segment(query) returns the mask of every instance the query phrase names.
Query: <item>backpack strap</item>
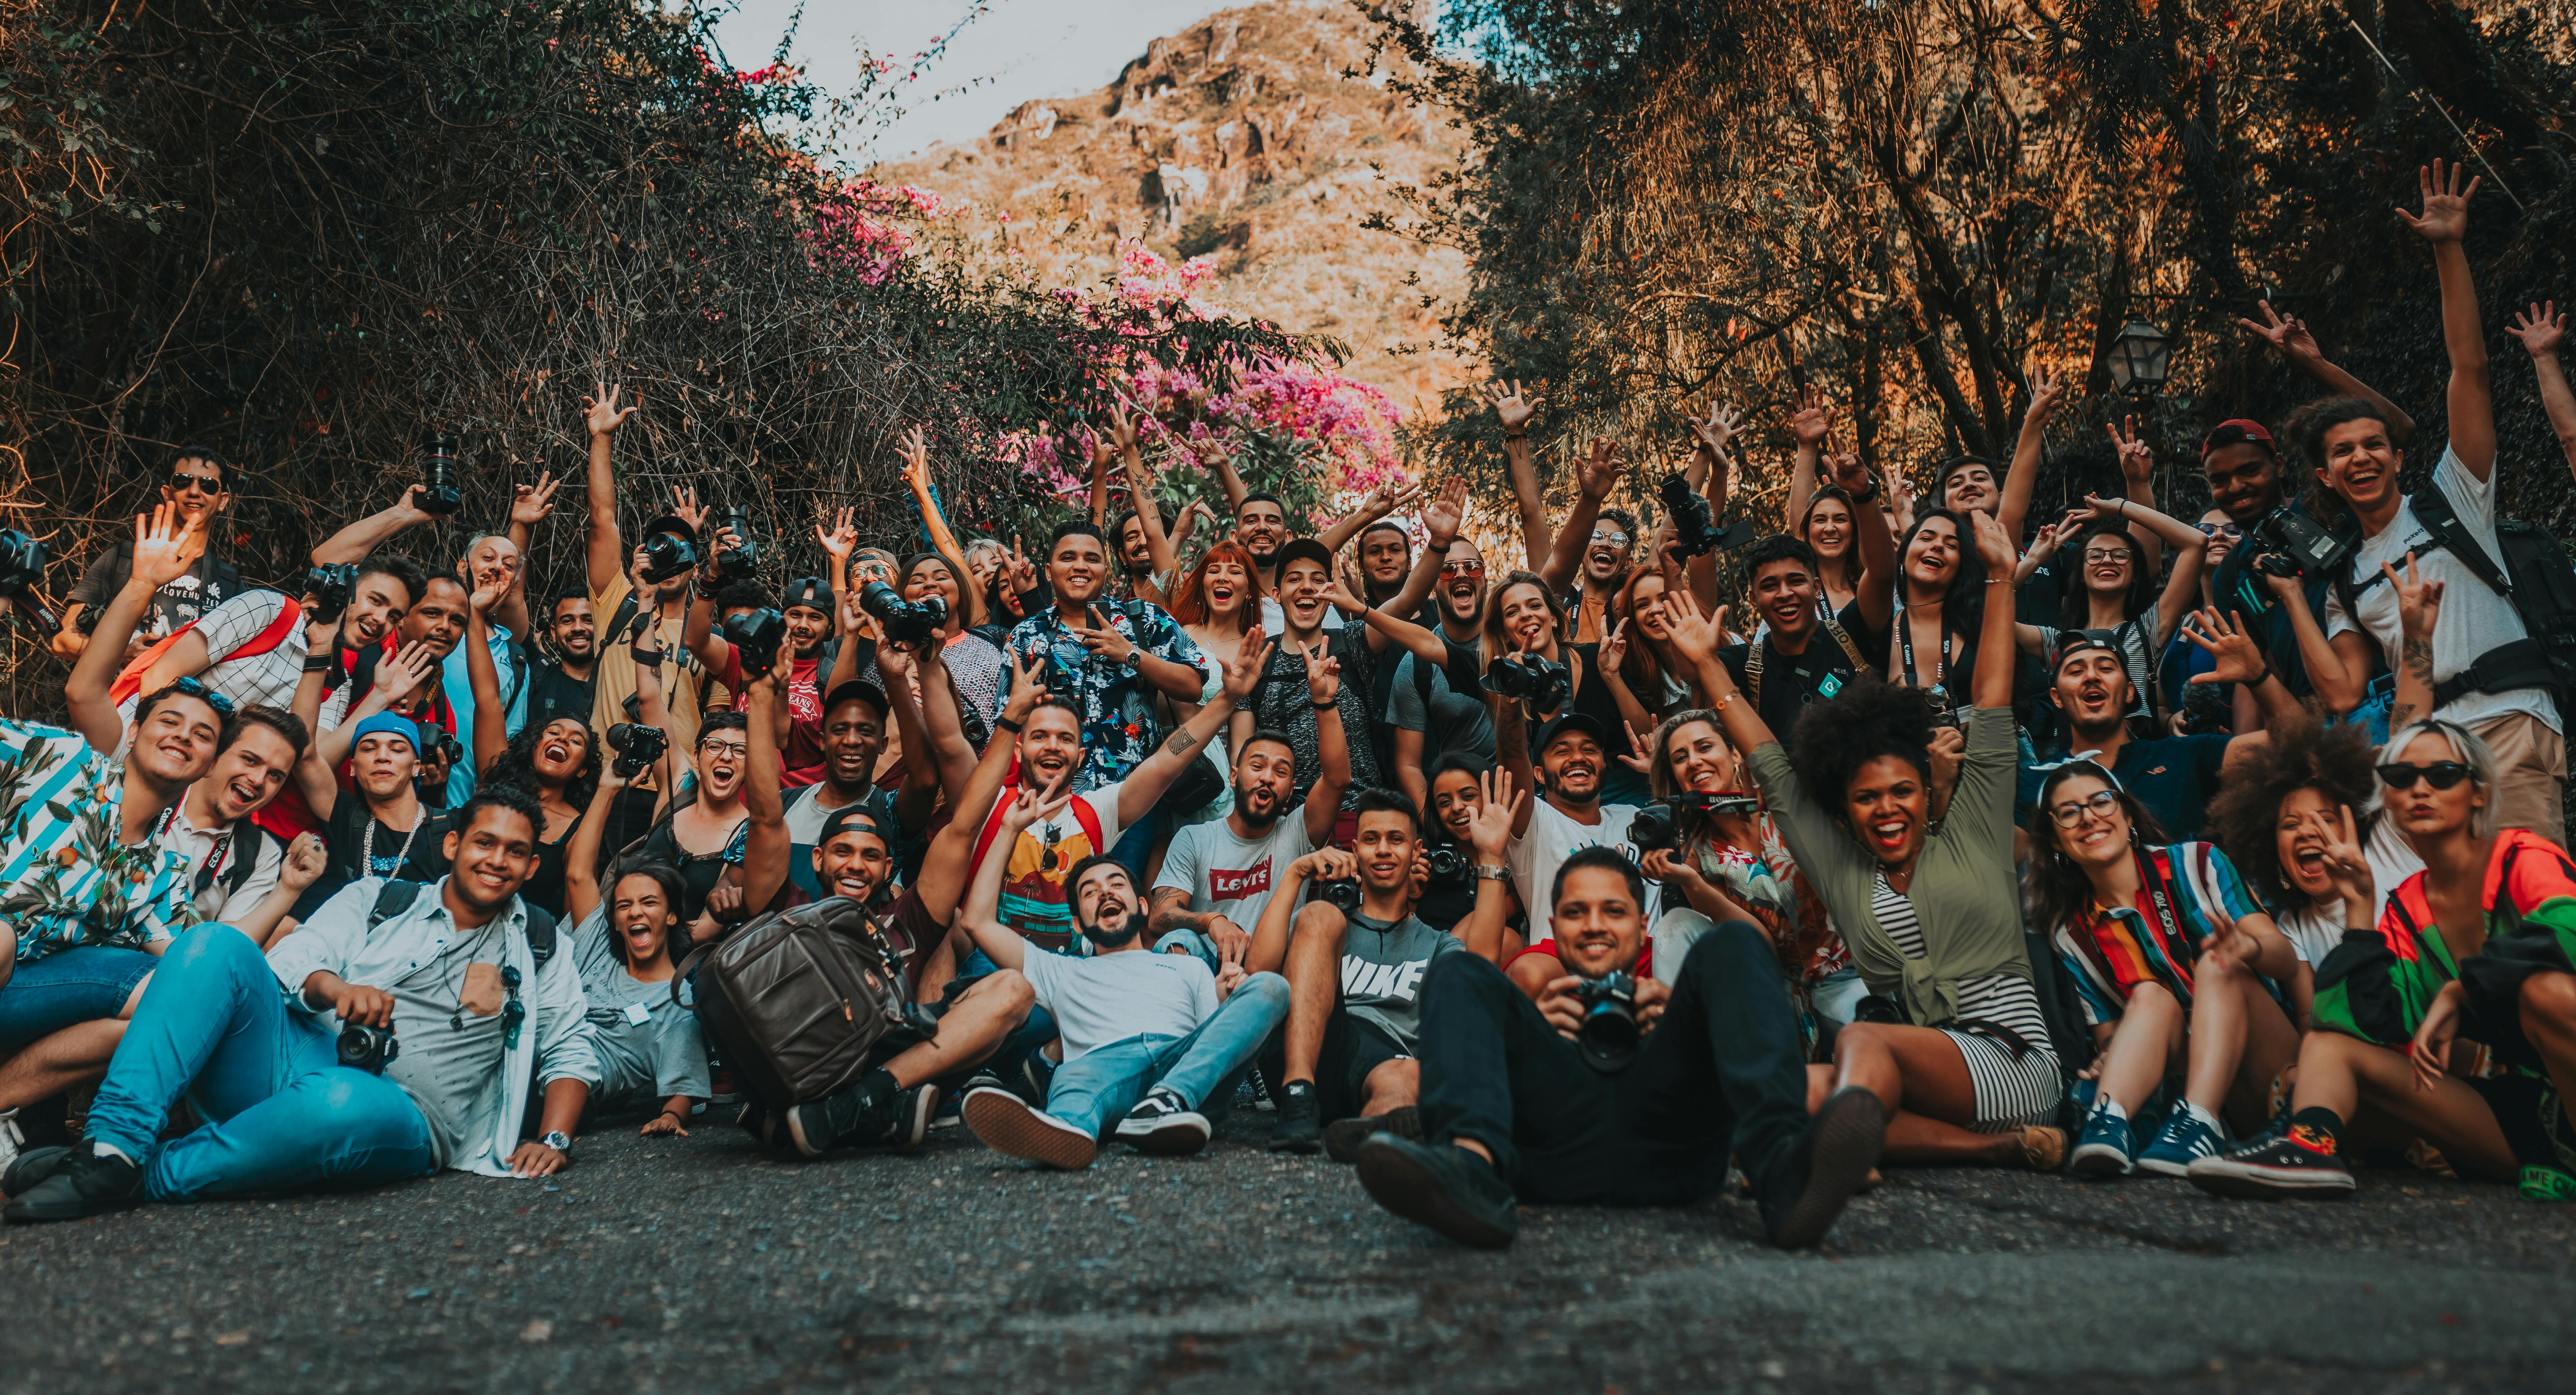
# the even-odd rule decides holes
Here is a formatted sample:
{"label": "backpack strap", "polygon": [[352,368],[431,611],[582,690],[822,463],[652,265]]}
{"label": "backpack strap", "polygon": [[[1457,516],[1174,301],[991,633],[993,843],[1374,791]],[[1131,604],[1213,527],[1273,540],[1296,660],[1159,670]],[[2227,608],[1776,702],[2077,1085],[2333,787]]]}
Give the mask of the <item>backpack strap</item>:
{"label": "backpack strap", "polygon": [[525,932],[535,964],[541,967],[555,954],[558,942],[558,925],[554,916],[543,908],[522,899],[525,921]]}
{"label": "backpack strap", "polygon": [[422,883],[394,878],[390,878],[382,883],[368,917],[367,929],[370,934],[385,921],[407,912],[423,889]]}
{"label": "backpack strap", "polygon": [[1852,663],[1856,671],[1866,672],[1869,666],[1862,657],[1856,643],[1840,624],[1837,618],[1828,612],[1821,615],[1822,626],[1838,644]]}
{"label": "backpack strap", "polygon": [[[148,648],[120,671],[110,687],[110,700],[119,705],[140,692],[143,680],[150,670],[183,635],[197,628],[201,621],[190,621]],[[216,662],[225,662],[262,655],[276,649],[300,625],[303,617],[300,605],[291,598],[285,598],[277,616],[248,641]]]}
{"label": "backpack strap", "polygon": [[1748,643],[1745,664],[1746,675],[1745,692],[1756,710],[1760,710],[1763,676],[1762,656],[1767,646],[1767,638]]}
{"label": "backpack strap", "polygon": [[227,902],[249,881],[270,833],[247,817],[236,823],[232,833],[232,855],[223,873]]}
{"label": "backpack strap", "polygon": [[2483,582],[2500,596],[2511,597],[2512,584],[2499,565],[2466,529],[2445,493],[2436,485],[2406,497],[2417,519],[2427,530],[2435,546],[2449,550]]}

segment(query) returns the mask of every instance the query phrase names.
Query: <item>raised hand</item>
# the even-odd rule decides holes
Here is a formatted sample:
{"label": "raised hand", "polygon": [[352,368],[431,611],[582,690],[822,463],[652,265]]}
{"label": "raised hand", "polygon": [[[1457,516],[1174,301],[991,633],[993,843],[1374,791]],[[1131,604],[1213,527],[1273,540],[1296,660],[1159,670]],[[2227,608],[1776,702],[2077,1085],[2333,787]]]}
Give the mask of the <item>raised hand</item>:
{"label": "raised hand", "polygon": [[2269,673],[2268,664],[2259,646],[2245,631],[2232,613],[2223,613],[2213,608],[2203,608],[2185,617],[2180,626],[2183,637],[2211,654],[2214,662],[2211,671],[2190,678],[2191,684],[2254,683]]}
{"label": "raised hand", "polygon": [[415,692],[439,672],[441,661],[425,642],[416,641],[402,646],[393,656],[380,664],[373,687],[358,705],[368,715],[390,709],[395,702]]}
{"label": "raised hand", "polygon": [[926,440],[922,428],[915,426],[908,429],[898,440],[897,455],[900,462],[899,471],[903,480],[917,494],[926,494],[930,484],[930,476]]}
{"label": "raised hand", "polygon": [[1329,653],[1323,639],[1318,638],[1311,648],[1299,649],[1305,660],[1310,702],[1318,707],[1335,702],[1339,694],[1341,677],[1339,660]]}
{"label": "raised hand", "polygon": [[1221,689],[1239,707],[1248,702],[1261,677],[1277,639],[1264,634],[1258,644],[1253,643],[1249,635],[1238,645],[1235,657],[1225,665]]}
{"label": "raised hand", "polygon": [[2321,352],[2313,335],[2299,318],[2279,315],[2267,299],[2257,302],[2265,318],[2261,323],[2249,318],[2239,316],[2237,323],[2264,339],[2269,345],[2286,357],[2296,360],[2321,358]]}
{"label": "raised hand", "polygon": [[1855,496],[1865,495],[1869,489],[1870,473],[1856,453],[1844,452],[1830,458],[1834,483]]}
{"label": "raised hand", "polygon": [[1669,643],[1677,656],[1697,664],[1712,658],[1723,644],[1724,623],[1729,607],[1718,606],[1713,613],[1703,614],[1694,595],[1685,589],[1667,589],[1663,596],[1663,607]]}
{"label": "raised hand", "polygon": [[1937,791],[1948,791],[1955,788],[1959,772],[1964,762],[1965,735],[1963,730],[1954,726],[1937,727],[1927,747],[1931,788]]}
{"label": "raised hand", "polygon": [[1507,387],[1501,379],[1488,385],[1484,398],[1494,407],[1500,423],[1506,433],[1517,433],[1525,431],[1542,399],[1525,393],[1519,380],[1511,381]]}
{"label": "raised hand", "polygon": [[693,531],[701,531],[710,507],[700,503],[694,488],[689,486],[675,486],[672,512],[690,526]]}
{"label": "raised hand", "polygon": [[1041,678],[1042,669],[1031,667],[1016,650],[1006,650],[1012,669],[1012,685],[1000,715],[1002,719],[1015,723],[1022,722],[1041,700],[1047,696],[1047,689]]}
{"label": "raised hand", "polygon": [[1743,414],[1736,408],[1712,403],[1707,418],[1686,417],[1689,427],[1700,446],[1713,455],[1722,455],[1738,429]]}
{"label": "raised hand", "polygon": [[2134,482],[2151,478],[2153,466],[2152,454],[2142,434],[2137,431],[2135,419],[2133,415],[2120,422],[2106,423],[2105,428],[2117,454],[2119,467],[2124,478]]}
{"label": "raised hand", "polygon": [[584,397],[581,403],[589,433],[594,436],[610,435],[640,408],[640,394],[636,403],[621,409],[617,405],[622,389],[603,382],[598,384],[595,395]]}
{"label": "raised hand", "polygon": [[1608,496],[1625,470],[1619,461],[1617,445],[1605,437],[1592,441],[1587,459],[1578,466],[1578,484],[1584,494],[1597,500]]}
{"label": "raised hand", "polygon": [[1203,467],[1211,468],[1231,457],[1231,451],[1221,437],[1212,434],[1191,437],[1187,442],[1188,447]]}
{"label": "raised hand", "polygon": [[2507,325],[2507,332],[2515,337],[2535,359],[2553,356],[2565,341],[2566,315],[2555,310],[2554,300],[2547,303],[2533,303]]}
{"label": "raised hand", "polygon": [[829,529],[818,523],[814,530],[818,544],[844,571],[849,557],[858,545],[858,536],[851,507],[845,506],[838,510]]}
{"label": "raised hand", "polygon": [[1497,863],[1505,862],[1519,811],[1528,799],[1528,791],[1515,791],[1513,777],[1507,769],[1497,768],[1478,775],[1481,798],[1471,820],[1469,834],[1471,844],[1481,858]]}
{"label": "raised hand", "polygon": [[1025,555],[1020,536],[1015,534],[1012,543],[1009,567],[1010,585],[1013,590],[1024,594],[1034,589],[1039,581],[1038,569]]}
{"label": "raised hand", "polygon": [[179,579],[204,553],[207,542],[202,519],[192,525],[175,506],[165,503],[154,506],[148,515],[137,516],[130,580],[147,582],[155,590]]}
{"label": "raised hand", "polygon": [[1974,527],[1977,553],[1986,566],[1990,577],[2010,578],[2017,563],[2017,555],[2012,542],[1994,516],[1979,510],[1970,510],[1968,516]]}
{"label": "raised hand", "polygon": [[309,830],[297,835],[287,848],[279,870],[279,883],[291,890],[301,891],[318,881],[329,865],[327,850],[319,836]]}
{"label": "raised hand", "polygon": [[2402,640],[2420,642],[2429,641],[2436,626],[2445,584],[2438,580],[2423,580],[2418,573],[2415,552],[2409,551],[2406,572],[2402,578],[2390,564],[2383,562],[2383,571],[2399,601]]}
{"label": "raised hand", "polygon": [[512,523],[533,527],[551,515],[553,499],[562,482],[541,469],[540,479],[533,485],[515,484],[513,502],[508,515]]}
{"label": "raised hand", "polygon": [[1438,495],[1422,509],[1420,518],[1428,534],[1428,542],[1433,549],[1444,552],[1462,529],[1467,507],[1467,481],[1462,477],[1454,477],[1443,485]]}
{"label": "raised hand", "polygon": [[1624,661],[1626,645],[1625,633],[1630,617],[1622,616],[1608,635],[1602,640],[1596,653],[1598,667],[1606,674],[1618,674]]}
{"label": "raised hand", "polygon": [[1799,388],[1793,401],[1789,425],[1795,442],[1802,447],[1819,447],[1830,433],[1835,417],[1834,410],[1820,388],[1811,385]]}
{"label": "raised hand", "polygon": [[2030,371],[2028,381],[2030,402],[2025,414],[2025,426],[2043,426],[2062,405],[2071,381],[2071,375],[2051,374],[2046,368],[2034,366]]}
{"label": "raised hand", "polygon": [[2357,834],[2357,823],[2354,812],[2349,805],[2339,805],[2336,819],[2323,824],[2325,839],[2322,851],[2325,871],[2345,905],[2347,916],[2369,917],[2377,906],[2375,876]]}
{"label": "raised hand", "polygon": [[1042,789],[1024,786],[1004,811],[1002,818],[1003,829],[1014,837],[1028,827],[1049,817],[1069,803],[1070,795],[1059,797],[1057,791],[1070,780],[1072,771],[1068,769],[1059,773]]}
{"label": "raised hand", "polygon": [[1134,450],[1138,434],[1134,419],[1125,411],[1122,403],[1114,401],[1107,408],[1107,417],[1110,427],[1112,440],[1117,451],[1122,454]]}
{"label": "raised hand", "polygon": [[2447,167],[2438,157],[2427,167],[2419,167],[2419,187],[2423,208],[2422,215],[2409,214],[2402,206],[2396,209],[2397,216],[2422,237],[2433,243],[2458,242],[2465,238],[2469,202],[2482,180],[2472,177],[2463,189],[2460,180],[2465,167],[2455,161]]}
{"label": "raised hand", "polygon": [[1646,737],[1640,737],[1632,724],[1623,718],[1622,727],[1630,751],[1617,757],[1619,761],[1643,775],[1650,775],[1653,761],[1651,751],[1651,733]]}

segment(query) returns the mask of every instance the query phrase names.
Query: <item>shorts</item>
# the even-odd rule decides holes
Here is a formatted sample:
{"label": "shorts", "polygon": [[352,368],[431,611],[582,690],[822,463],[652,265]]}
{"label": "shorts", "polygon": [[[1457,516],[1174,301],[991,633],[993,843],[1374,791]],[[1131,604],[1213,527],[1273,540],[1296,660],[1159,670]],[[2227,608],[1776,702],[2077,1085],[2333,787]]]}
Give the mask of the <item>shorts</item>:
{"label": "shorts", "polygon": [[14,1053],[55,1032],[85,1022],[116,1018],[138,985],[153,972],[157,957],[138,950],[101,946],[82,946],[58,951],[36,960],[18,962],[6,986],[0,988],[0,1054]]}
{"label": "shorts", "polygon": [[2572,1128],[2560,1097],[2549,1080],[2522,1070],[2509,1069],[2503,1074],[2464,1081],[2486,1102],[2519,1163],[2526,1167],[2545,1166],[2564,1172],[2576,1172],[2576,1128]]}
{"label": "shorts", "polygon": [[1366,1100],[1365,1080],[1378,1066],[1388,1061],[1412,1058],[1413,1054],[1377,1023],[1357,1016],[1337,1004],[1327,1020],[1316,1069],[1316,1092],[1320,1124],[1360,1116]]}

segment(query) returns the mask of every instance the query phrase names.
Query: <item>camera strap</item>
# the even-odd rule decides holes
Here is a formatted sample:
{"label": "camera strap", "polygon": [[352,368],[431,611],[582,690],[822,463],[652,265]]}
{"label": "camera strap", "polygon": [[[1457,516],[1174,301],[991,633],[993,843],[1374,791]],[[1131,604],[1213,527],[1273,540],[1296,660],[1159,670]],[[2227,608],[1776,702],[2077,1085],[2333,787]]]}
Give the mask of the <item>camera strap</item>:
{"label": "camera strap", "polygon": [[1908,686],[1918,687],[1941,687],[1945,681],[1952,657],[1954,637],[1944,619],[1939,664],[1935,672],[1933,682],[1927,686],[1919,680],[1916,670],[1911,622],[1900,612],[1896,619],[1904,677]]}

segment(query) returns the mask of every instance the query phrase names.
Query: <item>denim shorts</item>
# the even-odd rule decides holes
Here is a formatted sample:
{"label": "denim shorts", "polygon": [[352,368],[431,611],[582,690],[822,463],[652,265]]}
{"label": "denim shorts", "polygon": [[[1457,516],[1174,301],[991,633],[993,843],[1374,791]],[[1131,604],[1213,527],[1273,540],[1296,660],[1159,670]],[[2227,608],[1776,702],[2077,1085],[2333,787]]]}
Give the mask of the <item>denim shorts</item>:
{"label": "denim shorts", "polygon": [[35,961],[18,963],[8,983],[0,989],[0,1053],[13,1053],[56,1031],[79,1023],[116,1017],[135,988],[155,969],[157,957],[134,949],[86,946],[62,950]]}

